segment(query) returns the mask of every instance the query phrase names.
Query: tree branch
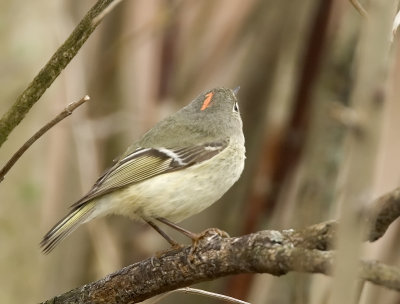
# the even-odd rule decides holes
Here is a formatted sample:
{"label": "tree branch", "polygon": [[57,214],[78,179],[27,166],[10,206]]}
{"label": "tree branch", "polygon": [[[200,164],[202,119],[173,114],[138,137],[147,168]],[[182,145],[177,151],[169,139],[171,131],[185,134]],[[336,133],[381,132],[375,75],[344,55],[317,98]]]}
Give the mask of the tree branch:
{"label": "tree branch", "polygon": [[23,154],[31,145],[51,128],[65,118],[72,114],[72,112],[86,101],[90,100],[90,97],[87,95],[78,101],[71,103],[60,113],[53,119],[44,126],[39,130],[30,138],[23,144],[0,171],[0,183],[4,178],[8,171],[10,170]]}
{"label": "tree branch", "polygon": [[358,12],[361,16],[367,18],[368,16],[368,15],[367,11],[366,11],[358,0],[350,0],[350,2],[353,6]]}
{"label": "tree branch", "polygon": [[[204,290],[193,288],[187,287],[183,287],[185,288],[180,288],[173,291],[171,292],[180,292],[197,295],[205,296],[214,299],[216,299],[231,303],[242,304],[250,304],[250,303],[243,301],[224,295],[206,291]],[[168,296],[168,293],[164,294]]]}
{"label": "tree branch", "polygon": [[8,111],[3,116],[0,120],[0,148],[11,132],[22,120],[31,108],[44,93],[46,90],[75,56],[84,43],[98,25],[101,19],[97,19],[97,23],[92,21],[104,11],[114,0],[98,0],[96,4],[92,7],[63,44],[59,48],[19,97]]}
{"label": "tree branch", "polygon": [[[331,248],[337,224],[335,220],[311,226],[300,231],[288,230],[279,231],[269,230],[263,231],[239,237],[223,238],[219,235],[208,231],[195,248],[190,246],[179,249],[172,249],[161,254],[126,267],[98,281],[77,288],[43,303],[117,303],[121,304],[139,302],[159,294],[196,283],[238,273],[267,273],[278,276],[294,271],[313,273],[320,273],[329,275],[334,261],[334,252],[326,249]],[[400,187],[392,192],[379,198],[371,204],[371,216],[367,217],[370,224],[369,240],[373,241],[382,236],[390,224],[399,216],[400,204]],[[400,291],[400,269],[386,265],[377,261],[361,261],[359,267],[359,277],[363,280],[392,289]],[[398,215],[389,215],[393,213]]]}

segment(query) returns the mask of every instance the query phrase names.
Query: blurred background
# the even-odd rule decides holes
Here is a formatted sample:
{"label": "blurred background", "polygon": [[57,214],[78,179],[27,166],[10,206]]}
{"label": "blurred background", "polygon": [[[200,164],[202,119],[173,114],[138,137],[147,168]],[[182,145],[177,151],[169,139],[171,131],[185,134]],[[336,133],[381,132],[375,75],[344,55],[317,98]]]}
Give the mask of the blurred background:
{"label": "blurred background", "polygon": [[[162,118],[182,107],[203,91],[216,86],[240,87],[240,106],[244,124],[247,153],[246,167],[241,179],[217,204],[182,223],[183,227],[198,232],[210,227],[217,227],[235,236],[266,229],[299,228],[337,217],[339,210],[338,198],[346,153],[346,136],[348,130],[335,115],[337,108],[349,104],[353,85],[363,18],[347,0],[270,1],[266,0],[125,0],[109,13],[81,50],[11,135],[0,151],[1,166],[37,130],[70,103],[88,94],[92,99],[37,142],[20,160],[0,185],[0,303],[36,303],[102,277],[127,265],[144,259],[169,246],[155,231],[145,225],[120,217],[101,219],[82,226],[46,257],[38,247],[42,236],[68,211],[68,207],[88,191],[97,178],[127,146]],[[47,0],[25,1],[0,1],[0,114],[4,113],[66,38],[95,1]],[[256,303],[327,303],[332,279],[322,275],[292,273],[279,278],[266,274],[233,276],[195,286]],[[391,45],[386,67],[385,104],[380,131],[380,141],[372,192],[374,198],[398,186],[400,180],[399,101],[400,61],[397,38]],[[391,265],[399,265],[399,224],[393,224],[383,239],[365,246],[363,256],[380,260]],[[362,289],[359,303],[400,303],[400,294],[368,283]],[[213,299],[175,293],[163,299],[159,303],[222,303]],[[166,228],[169,234],[181,242],[189,244],[189,240]]]}

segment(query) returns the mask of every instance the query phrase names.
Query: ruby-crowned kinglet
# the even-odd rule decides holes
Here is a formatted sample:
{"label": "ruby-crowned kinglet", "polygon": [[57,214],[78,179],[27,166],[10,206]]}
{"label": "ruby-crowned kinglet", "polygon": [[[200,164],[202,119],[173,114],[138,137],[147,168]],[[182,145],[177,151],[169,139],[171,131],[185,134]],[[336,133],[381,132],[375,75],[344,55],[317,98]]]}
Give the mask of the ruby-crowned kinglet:
{"label": "ruby-crowned kinglet", "polygon": [[126,150],[117,162],[100,177],[89,192],[72,206],[70,213],[53,227],[44,237],[41,243],[44,252],[49,252],[62,240],[79,226],[95,218],[111,214],[123,215],[135,219],[141,219],[147,222],[165,237],[162,231],[151,221],[163,219],[168,222],[178,222],[204,210],[220,198],[238,179],[243,171],[245,156],[244,137],[237,99],[237,89],[215,88],[200,95],[188,105],[160,122]]}

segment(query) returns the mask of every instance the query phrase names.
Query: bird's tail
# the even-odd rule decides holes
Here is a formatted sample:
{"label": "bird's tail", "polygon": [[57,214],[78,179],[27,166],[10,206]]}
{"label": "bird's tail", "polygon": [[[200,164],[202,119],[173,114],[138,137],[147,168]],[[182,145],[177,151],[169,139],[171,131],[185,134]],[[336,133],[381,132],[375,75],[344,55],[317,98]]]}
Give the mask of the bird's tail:
{"label": "bird's tail", "polygon": [[43,238],[40,244],[44,253],[48,253],[53,250],[56,245],[71,233],[79,226],[84,223],[87,218],[92,214],[95,204],[93,201],[82,205],[74,209],[64,218],[57,223]]}

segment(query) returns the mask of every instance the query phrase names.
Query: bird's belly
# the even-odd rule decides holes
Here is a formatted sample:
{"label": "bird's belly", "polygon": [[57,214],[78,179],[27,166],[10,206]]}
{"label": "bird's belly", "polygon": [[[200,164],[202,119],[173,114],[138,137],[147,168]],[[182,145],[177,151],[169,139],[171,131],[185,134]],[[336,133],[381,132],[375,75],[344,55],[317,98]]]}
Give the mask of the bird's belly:
{"label": "bird's belly", "polygon": [[228,150],[233,149],[228,147],[218,155],[212,159],[192,166],[185,169],[156,176],[140,183],[124,188],[113,193],[112,200],[106,195],[98,202],[103,206],[97,210],[104,210],[103,214],[111,213],[123,215],[133,218],[150,218],[163,217],[175,222],[178,222],[190,216],[200,212],[215,202],[237,181],[241,174],[244,166],[244,151],[238,155]]}

